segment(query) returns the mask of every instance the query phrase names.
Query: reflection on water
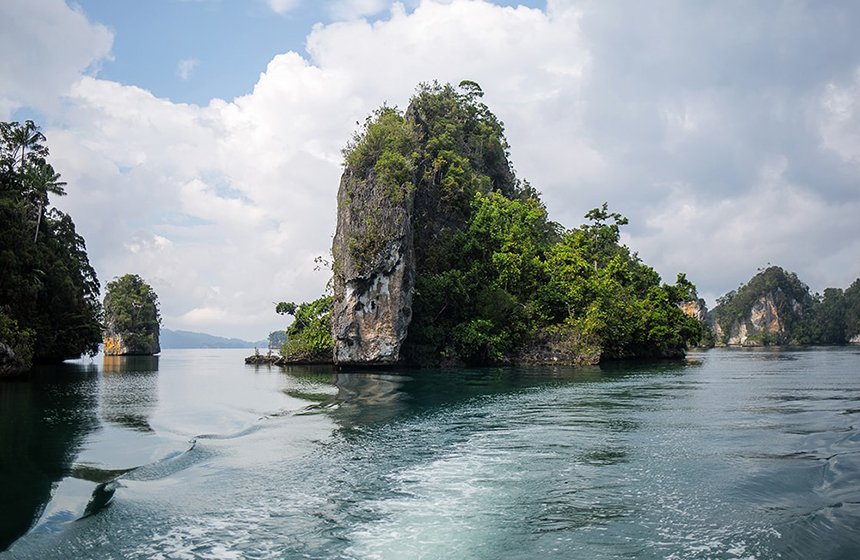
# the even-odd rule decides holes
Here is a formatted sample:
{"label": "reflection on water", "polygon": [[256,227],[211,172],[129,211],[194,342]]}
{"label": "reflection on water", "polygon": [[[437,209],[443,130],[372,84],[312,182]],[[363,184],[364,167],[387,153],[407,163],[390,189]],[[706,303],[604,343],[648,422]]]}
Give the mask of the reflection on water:
{"label": "reflection on water", "polygon": [[103,358],[103,372],[108,373],[132,373],[143,372],[148,373],[153,372],[157,372],[159,368],[159,356],[109,356],[105,355]]}
{"label": "reflection on water", "polygon": [[27,379],[0,382],[0,505],[0,550],[4,549],[27,530],[39,518],[57,483],[71,473],[76,456],[85,437],[98,428],[98,370],[94,364],[78,365],[63,364],[36,368]]}
{"label": "reflection on water", "polygon": [[104,356],[101,390],[101,416],[105,421],[115,423],[133,430],[144,432],[150,432],[149,418],[157,405],[158,399],[157,388],[159,356]]}

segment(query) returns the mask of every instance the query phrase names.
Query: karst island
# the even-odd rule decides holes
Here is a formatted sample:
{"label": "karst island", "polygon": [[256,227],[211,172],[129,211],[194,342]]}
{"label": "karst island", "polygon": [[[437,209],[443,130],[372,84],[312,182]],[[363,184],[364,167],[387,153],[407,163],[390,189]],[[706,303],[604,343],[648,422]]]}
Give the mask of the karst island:
{"label": "karst island", "polygon": [[682,356],[687,345],[699,342],[704,326],[693,311],[685,312],[681,304],[697,301],[696,287],[680,272],[674,284],[664,283],[656,271],[620,242],[620,229],[628,220],[604,204],[586,213],[586,224],[569,229],[551,220],[536,188],[515,174],[502,123],[482,101],[483,91],[477,83],[465,80],[458,85],[421,84],[404,111],[384,104],[372,113],[344,148],[343,172],[337,195],[337,225],[332,248],[333,292],[309,303],[281,302],[277,311],[296,317],[288,329],[282,360],[294,363],[334,363],[340,365],[470,366],[494,364],[594,364],[603,359]]}

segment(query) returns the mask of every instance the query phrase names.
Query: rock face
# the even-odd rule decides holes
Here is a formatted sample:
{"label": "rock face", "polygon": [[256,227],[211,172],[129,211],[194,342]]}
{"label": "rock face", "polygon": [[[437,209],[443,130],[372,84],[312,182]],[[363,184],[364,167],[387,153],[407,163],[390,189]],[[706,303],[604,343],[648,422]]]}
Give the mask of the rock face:
{"label": "rock face", "polygon": [[[759,297],[744,320],[736,322],[732,325],[724,328],[719,322],[714,324],[714,330],[718,340],[723,339],[727,333],[726,344],[730,346],[763,346],[766,337],[777,343],[784,343],[787,334],[786,329],[785,319],[780,316],[773,292],[767,292]],[[802,316],[802,308],[798,302],[792,301],[792,311],[798,316]],[[726,333],[725,328],[729,328],[730,332]]]}
{"label": "rock face", "polygon": [[155,326],[154,331],[151,336],[146,339],[142,339],[136,336],[121,332],[117,327],[116,321],[106,317],[103,352],[107,356],[134,355],[154,355],[160,353],[159,333],[160,331],[158,325]]}
{"label": "rock face", "polygon": [[344,365],[396,364],[401,360],[400,353],[412,316],[412,291],[415,273],[412,217],[413,193],[406,185],[392,193],[391,185],[383,185],[371,171],[366,177],[356,177],[348,168],[342,176],[338,193],[338,217],[332,252],[336,264],[334,272],[334,304],[332,316],[332,327],[334,342],[334,363]]}
{"label": "rock face", "polygon": [[537,333],[533,341],[520,354],[514,362],[518,365],[560,365],[571,366],[594,365],[599,363],[602,351],[599,344],[594,341],[587,340],[580,334],[571,330],[559,329],[554,331],[543,330]]}
{"label": "rock face", "polygon": [[27,367],[25,363],[16,355],[14,350],[9,346],[1,342],[0,343],[0,377],[18,375],[26,371]]}
{"label": "rock face", "polygon": [[700,322],[706,324],[708,320],[708,311],[704,299],[699,299],[681,303],[680,306],[686,316],[697,319]]}

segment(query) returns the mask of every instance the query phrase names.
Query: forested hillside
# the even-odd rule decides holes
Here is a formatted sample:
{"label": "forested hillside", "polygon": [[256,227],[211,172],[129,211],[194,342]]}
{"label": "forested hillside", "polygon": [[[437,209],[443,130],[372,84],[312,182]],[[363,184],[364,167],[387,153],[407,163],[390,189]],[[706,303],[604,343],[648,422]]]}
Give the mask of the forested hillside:
{"label": "forested hillside", "polygon": [[34,361],[57,361],[97,352],[101,337],[101,305],[99,299],[99,283],[87,256],[84,239],[77,234],[71,217],[50,206],[50,195],[61,196],[66,193],[59,173],[47,162],[48,150],[45,137],[32,121],[0,123],[0,341],[3,345],[9,371],[26,369]]}

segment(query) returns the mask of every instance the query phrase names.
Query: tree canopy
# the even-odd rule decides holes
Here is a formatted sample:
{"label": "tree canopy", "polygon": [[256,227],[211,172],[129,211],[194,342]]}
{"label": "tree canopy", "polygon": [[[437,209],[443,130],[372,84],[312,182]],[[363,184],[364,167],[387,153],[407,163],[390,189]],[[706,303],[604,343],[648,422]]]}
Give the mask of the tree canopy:
{"label": "tree canopy", "polygon": [[0,122],[0,264],[0,341],[12,349],[25,369],[33,362],[58,361],[96,353],[100,342],[102,309],[99,299],[99,283],[87,257],[85,241],[76,231],[71,217],[50,206],[50,195],[63,195],[65,182],[60,181],[60,176],[47,161],[48,149],[45,145],[46,139],[36,124],[29,120],[22,124],[15,122]]}
{"label": "tree canopy", "polygon": [[325,362],[331,360],[333,349],[332,330],[330,317],[333,299],[330,294],[308,303],[296,304],[292,302],[279,302],[276,307],[276,313],[292,315],[295,319],[286,330],[286,341],[280,347],[281,354],[293,362]]}

